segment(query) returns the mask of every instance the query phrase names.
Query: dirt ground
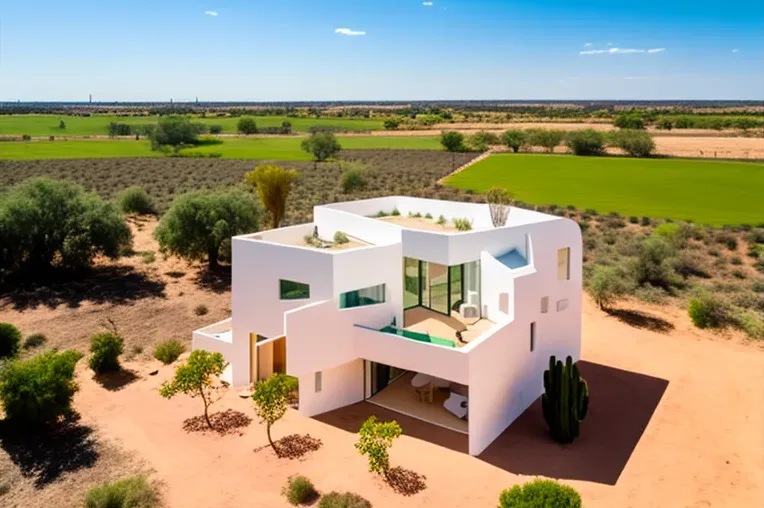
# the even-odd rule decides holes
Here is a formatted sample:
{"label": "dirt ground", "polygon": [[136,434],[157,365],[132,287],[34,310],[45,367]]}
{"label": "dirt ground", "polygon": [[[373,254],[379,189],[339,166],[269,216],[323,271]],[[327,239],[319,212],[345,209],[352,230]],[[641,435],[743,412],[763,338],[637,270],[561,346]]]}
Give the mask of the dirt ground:
{"label": "dirt ground", "polygon": [[[123,263],[134,271],[134,299],[114,300],[108,286],[91,285],[72,295],[56,291],[2,299],[0,321],[15,322],[26,333],[47,333],[50,346],[83,348],[105,315],[111,315],[131,346],[144,346],[144,352],[125,364],[128,373],[111,382],[96,382],[83,361],[78,367],[79,390],[74,403],[82,419],[65,443],[37,443],[34,452],[0,434],[0,494],[0,505],[14,507],[80,506],[87,487],[138,472],[151,472],[151,478],[160,484],[168,507],[288,507],[280,492],[289,475],[305,474],[321,492],[350,490],[365,496],[377,507],[397,506],[494,507],[501,490],[539,475],[559,479],[580,491],[586,507],[743,507],[764,505],[764,349],[733,334],[719,336],[693,327],[682,309],[627,302],[608,315],[585,299],[581,372],[590,384],[591,406],[578,441],[562,448],[548,438],[538,400],[478,458],[466,455],[467,437],[363,403],[309,419],[292,410],[274,428],[274,438],[298,435],[292,442],[312,444],[315,449],[295,458],[277,458],[267,444],[264,426],[257,422],[251,403],[231,388],[212,411],[235,410],[253,420],[238,432],[224,435],[183,431],[184,420],[201,414],[200,400],[181,397],[165,401],[156,391],[174,370],[148,358],[150,344],[174,336],[189,342],[191,329],[228,317],[230,294],[223,281],[201,281],[199,267],[157,255],[153,263],[143,264],[140,254]],[[371,414],[399,421],[405,432],[391,450],[391,463],[408,471],[403,487],[421,491],[406,496],[367,472],[366,463],[353,447],[358,426]],[[156,249],[150,237],[151,222],[134,222],[136,251]],[[208,315],[197,316],[192,309],[201,302],[209,307]]]}

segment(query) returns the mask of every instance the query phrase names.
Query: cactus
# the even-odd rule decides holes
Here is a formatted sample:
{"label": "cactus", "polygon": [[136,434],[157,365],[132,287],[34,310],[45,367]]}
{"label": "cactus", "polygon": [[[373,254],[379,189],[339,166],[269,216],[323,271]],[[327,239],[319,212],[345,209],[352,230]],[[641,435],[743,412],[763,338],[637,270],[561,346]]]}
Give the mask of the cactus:
{"label": "cactus", "polygon": [[580,424],[587,414],[589,398],[588,385],[581,377],[577,365],[573,364],[572,359],[569,355],[564,362],[556,360],[556,356],[551,356],[549,362],[549,369],[544,372],[544,386],[545,392],[542,397],[542,407],[545,420],[555,440],[563,444],[571,443],[580,435]]}

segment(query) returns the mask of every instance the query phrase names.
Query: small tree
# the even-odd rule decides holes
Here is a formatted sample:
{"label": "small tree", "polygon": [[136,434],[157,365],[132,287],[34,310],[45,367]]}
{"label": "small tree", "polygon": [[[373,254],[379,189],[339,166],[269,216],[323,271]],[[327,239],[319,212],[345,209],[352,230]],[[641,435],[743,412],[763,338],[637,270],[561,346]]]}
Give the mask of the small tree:
{"label": "small tree", "polygon": [[359,431],[359,439],[355,446],[358,451],[363,455],[367,456],[369,461],[369,471],[387,476],[390,467],[388,449],[392,446],[394,439],[398,438],[402,433],[402,429],[396,421],[384,422],[380,421],[374,416],[370,416],[362,425]]}
{"label": "small tree", "polygon": [[67,129],[66,128],[66,124],[64,120],[60,120],[58,127],[58,129],[63,130]]}
{"label": "small tree", "polygon": [[630,111],[628,112],[624,112],[618,115],[614,121],[614,126],[623,129],[636,129],[645,130],[645,122],[641,114],[634,111]]}
{"label": "small tree", "polygon": [[200,131],[198,124],[193,124],[189,118],[184,116],[168,116],[166,117],[160,117],[158,124],[149,134],[151,141],[152,150],[160,150],[164,147],[169,146],[177,153],[182,147],[192,145],[198,144],[198,135]]}
{"label": "small tree", "polygon": [[281,456],[279,448],[274,443],[271,436],[271,427],[285,415],[288,405],[289,397],[294,388],[293,378],[277,372],[267,379],[256,384],[252,397],[255,404],[255,411],[258,416],[266,425],[267,438],[270,444],[277,456]]}
{"label": "small tree", "polygon": [[529,133],[528,142],[533,146],[539,146],[544,148],[547,152],[552,153],[556,147],[561,144],[565,136],[565,132],[560,130],[538,129],[534,129]]}
{"label": "small tree", "polygon": [[353,166],[345,171],[342,176],[341,185],[343,193],[350,193],[354,191],[365,189],[367,183],[366,180],[366,172],[364,168],[359,166]]}
{"label": "small tree", "polygon": [[401,122],[400,119],[394,118],[389,118],[384,120],[383,125],[386,130],[395,130],[399,127]]}
{"label": "small tree", "polygon": [[624,129],[610,133],[609,138],[610,144],[621,149],[629,155],[633,157],[647,157],[653,154],[656,147],[651,135],[643,130],[632,130]]}
{"label": "small tree", "polygon": [[291,189],[291,183],[299,176],[295,170],[288,170],[280,166],[268,164],[258,166],[252,171],[246,174],[244,178],[245,183],[256,188],[261,201],[265,207],[270,212],[272,219],[272,227],[277,229],[284,218],[288,196]]}
{"label": "small tree", "polygon": [[564,485],[552,480],[538,478],[530,482],[520,485],[516,485],[509,489],[503,491],[500,496],[499,508],[582,508],[582,502],[580,494],[571,487]]}
{"label": "small tree", "polygon": [[605,137],[602,132],[592,129],[584,129],[584,130],[568,132],[565,139],[566,146],[576,155],[588,156],[597,155],[603,155],[605,147]]}
{"label": "small tree", "polygon": [[452,154],[452,169],[455,169],[455,152],[462,152],[466,150],[464,143],[464,137],[459,131],[445,131],[441,133],[440,141],[445,150]]}
{"label": "small tree", "polygon": [[0,398],[7,420],[22,429],[29,430],[55,425],[63,418],[68,418],[74,415],[72,407],[72,399],[78,388],[74,378],[75,365],[82,355],[75,351],[69,350],[60,353],[53,351],[25,360],[17,360],[6,367],[0,375]]}
{"label": "small tree", "polygon": [[615,267],[603,265],[595,265],[593,273],[588,283],[587,288],[600,309],[604,310],[614,303],[624,295],[628,293],[629,287],[623,275],[619,273]]}
{"label": "small tree", "polygon": [[155,212],[155,207],[153,201],[144,188],[136,184],[125,189],[118,194],[115,199],[116,202],[123,213],[146,214],[151,214]]}
{"label": "small tree", "polygon": [[567,356],[565,364],[556,360],[555,356],[551,356],[549,360],[549,369],[544,372],[543,381],[545,391],[542,397],[542,407],[544,418],[555,440],[562,444],[572,443],[579,435],[581,422],[586,416],[588,411],[589,397],[588,385],[580,376],[577,365],[573,364],[571,356]]}
{"label": "small tree", "polygon": [[0,359],[5,358],[11,358],[15,357],[19,350],[21,344],[22,336],[21,332],[14,326],[9,323],[0,322]]}
{"label": "small tree", "polygon": [[302,149],[312,155],[315,163],[324,161],[335,156],[343,149],[333,133],[328,131],[318,131],[312,133],[309,137],[303,140],[301,144]]}
{"label": "small tree", "polygon": [[237,125],[237,131],[242,134],[249,135],[256,134],[258,131],[255,119],[250,117],[243,117],[238,120]]}
{"label": "small tree", "polygon": [[663,130],[671,130],[673,127],[673,123],[671,119],[667,118],[660,118],[656,124],[656,128]]}
{"label": "small tree", "polygon": [[501,227],[505,225],[510,211],[510,205],[512,201],[511,194],[505,189],[497,187],[493,187],[486,195],[486,200],[489,206],[489,210],[494,227]]}
{"label": "small tree", "polygon": [[10,272],[26,269],[31,273],[38,273],[54,266],[70,269],[87,267],[98,254],[115,259],[131,241],[131,231],[126,221],[114,205],[68,181],[61,181],[44,178],[35,178],[24,181],[4,192],[0,202],[0,269]]}
{"label": "small tree", "polygon": [[511,129],[504,132],[502,136],[502,139],[506,146],[510,148],[514,153],[518,153],[520,149],[526,142],[526,133],[519,129]]}
{"label": "small tree", "polygon": [[484,131],[479,131],[468,138],[468,144],[472,150],[482,152],[488,150],[493,145],[497,145],[501,142],[498,136],[490,132]]}
{"label": "small tree", "polygon": [[208,409],[219,398],[214,398],[216,391],[221,387],[215,384],[215,380],[222,374],[227,365],[221,353],[212,353],[199,349],[192,352],[186,363],[177,367],[172,381],[163,383],[160,389],[161,396],[170,399],[180,392],[193,398],[200,397],[204,405],[204,418],[209,428],[213,429],[209,416]]}
{"label": "small tree", "polygon": [[638,256],[634,263],[634,277],[637,284],[642,285],[648,284],[668,290],[679,283],[673,264],[674,249],[666,240],[660,237],[651,237],[644,240],[640,246]]}
{"label": "small tree", "polygon": [[258,231],[261,210],[256,198],[250,193],[239,190],[220,190],[218,191],[196,191],[176,197],[167,213],[163,216],[154,233],[162,251],[171,253],[190,260],[199,260],[206,256],[210,268],[217,268],[222,244],[235,235]]}

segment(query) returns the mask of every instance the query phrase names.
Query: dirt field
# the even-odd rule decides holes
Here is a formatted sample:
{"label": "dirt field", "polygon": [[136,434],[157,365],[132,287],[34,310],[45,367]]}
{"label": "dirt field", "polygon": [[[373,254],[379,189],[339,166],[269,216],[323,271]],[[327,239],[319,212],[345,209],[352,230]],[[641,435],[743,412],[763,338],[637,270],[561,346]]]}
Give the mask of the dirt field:
{"label": "dirt field", "polygon": [[[1,499],[3,506],[31,507],[78,506],[89,485],[140,471],[153,471],[170,507],[287,507],[279,491],[291,474],[310,476],[320,491],[353,490],[368,498],[377,507],[397,506],[494,507],[501,490],[536,475],[558,478],[579,490],[587,507],[746,507],[764,504],[764,351],[733,334],[724,337],[693,328],[682,309],[630,303],[607,315],[585,300],[582,372],[589,383],[593,401],[579,441],[563,448],[548,439],[538,401],[477,459],[466,455],[466,437],[362,403],[309,420],[292,411],[274,427],[274,437],[308,434],[323,445],[296,459],[278,459],[266,445],[265,429],[254,420],[240,432],[224,436],[184,432],[183,420],[200,414],[201,402],[181,397],[168,401],[158,396],[157,387],[172,375],[172,367],[161,367],[156,377],[148,374],[160,365],[147,357],[152,343],[171,336],[189,340],[192,329],[228,316],[230,294],[224,284],[200,282],[197,268],[158,255],[154,264],[141,265],[140,255],[129,261],[137,273],[133,300],[109,301],[107,288],[84,288],[78,294],[37,296],[45,305],[19,310],[7,304],[0,309],[0,320],[14,322],[26,333],[45,332],[53,346],[82,348],[105,315],[113,315],[128,344],[147,347],[140,359],[125,364],[130,374],[107,386],[96,383],[82,361],[78,368],[79,391],[74,403],[82,418],[76,439],[68,447],[41,445],[37,454],[25,454],[23,448],[4,439],[0,455],[0,474],[10,489]],[[391,462],[424,477],[425,489],[408,497],[398,493],[368,473],[364,459],[353,449],[355,431],[369,414],[400,421],[405,435],[393,446]],[[234,409],[255,420],[251,402],[231,389],[212,411]],[[148,235],[150,223],[136,232],[136,250],[156,248]],[[197,317],[191,309],[200,302],[209,306],[210,314]],[[157,270],[154,278],[140,277],[144,270]]]}

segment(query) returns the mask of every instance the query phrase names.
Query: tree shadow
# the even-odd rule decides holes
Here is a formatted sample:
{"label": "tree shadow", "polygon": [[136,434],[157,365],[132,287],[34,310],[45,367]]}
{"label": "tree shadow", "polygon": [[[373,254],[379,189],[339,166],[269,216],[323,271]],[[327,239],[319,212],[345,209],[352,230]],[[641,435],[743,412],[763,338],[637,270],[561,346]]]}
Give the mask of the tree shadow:
{"label": "tree shadow", "polygon": [[178,279],[183,278],[186,274],[186,272],[180,271],[174,270],[176,271],[169,271],[164,274],[167,275],[167,276],[174,279]]}
{"label": "tree shadow", "polygon": [[34,478],[35,488],[42,488],[54,481],[63,474],[94,466],[99,456],[92,428],[72,423],[64,424],[59,428],[44,434],[26,434],[16,428],[12,428],[8,422],[2,421],[0,425],[0,445],[8,454],[12,462],[18,466],[24,476]]}
{"label": "tree shadow", "polygon": [[321,440],[313,437],[308,434],[303,435],[297,434],[291,434],[276,441],[275,444],[279,451],[279,456],[283,458],[296,459],[301,458],[309,453],[320,449],[323,444]]}
{"label": "tree shadow", "polygon": [[165,296],[165,283],[152,279],[144,273],[138,272],[132,266],[106,265],[79,272],[68,272],[60,271],[46,272],[45,277],[21,277],[5,281],[0,287],[0,309],[10,305],[16,310],[24,310],[42,305],[53,308],[63,305],[76,309],[82,302],[122,304],[146,298]]}
{"label": "tree shadow", "polygon": [[195,284],[204,289],[217,293],[224,293],[230,291],[231,287],[231,266],[222,266],[215,269],[206,269],[200,270],[193,280]]}
{"label": "tree shadow", "polygon": [[635,328],[645,329],[659,333],[668,333],[674,329],[674,325],[668,321],[658,317],[640,311],[625,309],[607,309],[605,312],[609,315],[614,317],[624,323]]}
{"label": "tree shadow", "polygon": [[108,372],[94,375],[94,380],[104,388],[110,391],[118,391],[139,379],[139,377],[133,370],[121,369],[114,372]]}
{"label": "tree shadow", "polygon": [[361,402],[337,409],[329,412],[314,416],[313,419],[351,433],[357,433],[362,423],[372,415],[383,421],[395,420],[400,425],[404,435],[429,442],[448,449],[463,453],[468,453],[468,436],[464,434],[450,430],[389,410],[368,402]]}
{"label": "tree shadow", "polygon": [[425,476],[410,470],[400,467],[393,467],[386,473],[385,480],[394,491],[405,496],[412,496],[426,489]]}
{"label": "tree shadow", "polygon": [[507,471],[518,474],[588,481],[611,485],[615,485],[648,424],[669,384],[667,380],[580,360],[578,365],[582,375],[588,383],[591,397],[587,416],[581,426],[581,435],[573,444],[561,445],[552,440],[544,420],[539,398],[480,455],[480,459]]}
{"label": "tree shadow", "polygon": [[214,428],[210,429],[203,415],[189,418],[183,421],[183,429],[187,432],[214,432],[220,435],[238,434],[243,436],[243,429],[250,425],[252,419],[242,412],[230,409],[220,412],[216,412],[209,415],[210,422]]}

